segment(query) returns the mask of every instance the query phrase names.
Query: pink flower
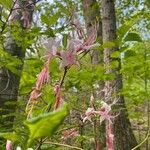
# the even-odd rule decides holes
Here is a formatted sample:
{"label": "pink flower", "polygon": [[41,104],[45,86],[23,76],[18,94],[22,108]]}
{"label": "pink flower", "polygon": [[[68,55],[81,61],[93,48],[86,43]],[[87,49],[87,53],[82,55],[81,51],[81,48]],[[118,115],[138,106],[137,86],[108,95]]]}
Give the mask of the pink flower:
{"label": "pink flower", "polygon": [[76,52],[71,50],[66,50],[68,51],[63,51],[61,52],[61,56],[62,60],[61,61],[60,68],[70,67],[71,65],[75,65],[79,66],[79,64],[76,59]]}
{"label": "pink flower", "polygon": [[82,39],[84,36],[83,28],[82,27],[79,21],[80,20],[75,20],[75,19],[71,21],[71,24],[74,25],[77,30],[77,33],[79,37],[79,39]]}
{"label": "pink flower", "polygon": [[48,64],[46,64],[38,76],[38,78],[36,84],[36,89],[41,90],[41,89],[43,85],[44,84],[48,82],[49,80],[49,73]]}
{"label": "pink flower", "polygon": [[21,19],[23,22],[23,27],[25,28],[29,28],[30,24],[29,17],[30,19],[30,14],[28,10],[24,10],[22,13],[22,15]]}
{"label": "pink flower", "polygon": [[54,109],[57,109],[62,106],[63,101],[61,95],[60,94],[61,90],[60,85],[56,85],[54,90],[55,90],[56,95],[56,99],[54,107]]}
{"label": "pink flower", "polygon": [[104,102],[102,102],[102,106],[100,110],[101,111],[98,111],[94,112],[100,115],[100,123],[105,120],[107,120],[112,123],[111,119],[115,117],[113,115],[112,117],[109,113],[111,110],[111,106]]}
{"label": "pink flower", "polygon": [[75,50],[78,52],[80,52],[82,50],[88,50],[96,46],[98,46],[94,44],[96,40],[97,36],[97,33],[95,29],[92,33],[91,31],[91,33],[87,38],[82,44],[81,46],[77,46],[79,47]]}
{"label": "pink flower", "polygon": [[91,116],[92,118],[92,116],[95,112],[94,108],[88,108],[85,113],[85,117],[83,119],[83,123],[87,120],[89,120],[92,124]]}
{"label": "pink flower", "polygon": [[95,40],[96,42],[97,35],[96,31],[95,31],[91,32],[91,33],[87,38],[83,44],[83,46],[88,46],[94,44]]}
{"label": "pink flower", "polygon": [[73,137],[74,137],[78,135],[78,131],[74,128],[70,129],[68,129],[64,131],[63,131],[62,135],[63,134],[62,138],[65,142],[68,138]]}
{"label": "pink flower", "polygon": [[106,141],[107,149],[109,150],[113,150],[113,144],[114,136],[112,132],[112,123],[108,122],[107,126],[106,127]]}
{"label": "pink flower", "polygon": [[8,140],[7,139],[6,146],[6,150],[12,150],[12,147],[13,145],[12,141]]}
{"label": "pink flower", "polygon": [[38,89],[34,88],[35,89],[31,92],[30,96],[29,101],[33,101],[37,99],[41,96],[41,93]]}

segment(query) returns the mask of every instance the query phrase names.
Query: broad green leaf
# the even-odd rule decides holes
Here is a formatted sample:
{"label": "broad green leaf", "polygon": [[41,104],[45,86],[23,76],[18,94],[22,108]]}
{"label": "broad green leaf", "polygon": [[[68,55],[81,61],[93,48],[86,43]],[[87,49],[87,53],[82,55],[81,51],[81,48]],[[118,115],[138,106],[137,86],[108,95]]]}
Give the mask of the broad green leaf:
{"label": "broad green leaf", "polygon": [[12,5],[12,2],[14,1],[10,0],[0,0],[0,4],[7,9],[10,9]]}
{"label": "broad green leaf", "polygon": [[139,34],[131,32],[132,33],[128,33],[124,40],[125,41],[133,41],[142,42],[142,40],[140,36],[139,35]]}
{"label": "broad green leaf", "polygon": [[142,19],[142,13],[137,13],[130,19],[126,20],[124,24],[118,29],[117,33],[118,37],[117,41],[118,41],[120,45],[122,41],[125,37],[127,33],[133,26],[134,25],[139,21]]}
{"label": "broad green leaf", "polygon": [[20,137],[20,136],[15,133],[11,132],[8,132],[4,133],[0,133],[0,137],[10,140],[14,142],[19,141]]}
{"label": "broad green leaf", "polygon": [[28,144],[30,145],[33,140],[39,138],[45,137],[46,136],[50,137],[57,129],[61,124],[68,113],[68,108],[66,104],[63,107],[53,112],[47,113],[48,114],[43,114],[39,116],[32,119],[30,119],[26,121],[25,120],[25,124],[28,128],[30,133],[29,132],[29,137]]}
{"label": "broad green leaf", "polygon": [[114,58],[119,58],[120,56],[120,52],[119,51],[115,51],[111,53],[111,57]]}
{"label": "broad green leaf", "polygon": [[136,56],[136,55],[135,51],[131,50],[127,50],[125,53],[125,58],[132,57],[132,56]]}

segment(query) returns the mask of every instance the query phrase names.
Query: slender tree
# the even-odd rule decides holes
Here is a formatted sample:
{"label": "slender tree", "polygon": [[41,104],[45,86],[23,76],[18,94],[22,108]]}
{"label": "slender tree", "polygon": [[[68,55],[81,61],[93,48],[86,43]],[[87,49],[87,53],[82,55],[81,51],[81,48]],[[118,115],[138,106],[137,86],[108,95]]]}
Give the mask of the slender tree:
{"label": "slender tree", "polygon": [[[112,102],[116,101],[116,105],[115,103],[114,108],[119,114],[115,119],[113,124],[114,142],[114,150],[130,150],[135,146],[137,145],[136,139],[135,139],[128,116],[123,95],[119,94],[121,91],[123,87],[122,82],[122,76],[119,72],[119,71],[121,67],[120,59],[115,59],[111,58],[111,54],[115,51],[119,51],[117,47],[113,47],[111,48],[105,48],[104,51],[104,63],[106,74],[112,74],[114,77],[114,79],[110,81],[110,80],[105,82],[104,90],[105,92],[105,101],[112,103]],[[103,39],[103,43],[112,42],[116,39],[116,20],[114,2],[113,0],[102,0],[102,23]],[[112,66],[112,62],[114,62],[115,61],[119,62],[117,67]]]}
{"label": "slender tree", "polygon": [[[20,59],[22,63],[17,66],[18,73],[19,72],[21,72],[23,68],[23,64],[25,56],[25,52],[26,48],[18,44],[17,40],[13,37],[13,32],[12,30],[17,24],[20,29],[17,30],[21,31],[22,36],[28,28],[30,28],[34,6],[34,5],[36,1],[34,0],[15,0],[8,16],[1,29],[1,34],[4,40],[4,46],[3,44],[4,49],[7,53],[13,57]],[[11,103],[16,104],[17,100],[18,93],[19,87],[20,77],[21,76],[14,73],[10,70],[4,67],[0,69],[0,107],[1,111],[0,112],[0,123],[1,131],[6,130],[8,130],[7,131],[12,129],[14,117],[13,113],[15,112],[15,105],[6,105],[11,102]],[[3,34],[9,29],[10,31],[6,33],[8,34]]]}
{"label": "slender tree", "polygon": [[[100,7],[97,1],[95,0],[83,0],[82,2],[84,15],[85,21],[87,32],[88,35],[90,35],[95,25],[96,27],[97,25],[97,36],[100,43],[102,43],[102,25],[100,11]],[[100,123],[95,121],[95,144],[97,149],[99,147],[100,149],[104,148],[105,144],[105,126],[104,122],[101,126],[98,124]],[[91,54],[91,63],[96,65],[99,64],[103,64],[103,55],[102,51],[97,50],[93,50]],[[102,91],[104,83],[102,82],[104,81],[98,81],[99,87],[99,91]],[[102,92],[100,92],[100,94],[96,96],[97,95],[93,94],[100,100],[103,100],[103,96]]]}

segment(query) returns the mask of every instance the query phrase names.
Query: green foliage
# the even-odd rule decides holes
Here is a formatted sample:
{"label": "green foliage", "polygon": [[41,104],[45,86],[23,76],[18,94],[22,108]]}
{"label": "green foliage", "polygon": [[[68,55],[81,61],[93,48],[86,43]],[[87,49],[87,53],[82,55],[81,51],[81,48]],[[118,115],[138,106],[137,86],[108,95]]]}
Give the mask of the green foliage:
{"label": "green foliage", "polygon": [[63,43],[64,48],[66,49],[67,46],[68,34],[64,34],[63,37],[62,41]]}
{"label": "green foliage", "polygon": [[12,0],[9,0],[5,1],[0,1],[0,4],[4,7],[9,10],[11,8],[12,4]]}
{"label": "green foliage", "polygon": [[134,33],[130,32],[132,33],[128,33],[124,40],[125,42],[128,41],[133,41],[142,42],[142,40],[140,36],[138,35],[140,34]]}
{"label": "green foliage", "polygon": [[[37,139],[45,137],[51,137],[58,128],[62,123],[64,119],[68,113],[68,108],[66,104],[64,104],[63,107],[55,111],[43,114],[41,114],[38,116],[31,119],[25,121],[24,123],[26,127],[27,128],[22,128],[22,130],[18,132],[20,133],[15,132],[11,133],[0,133],[0,137],[11,140],[12,141],[18,143],[18,144],[23,146],[23,148],[25,148],[27,144],[27,147],[31,147],[29,146],[32,145],[34,139]],[[23,134],[25,133],[28,128],[29,134],[30,135]],[[27,139],[29,140],[26,140]]]}
{"label": "green foliage", "polygon": [[48,136],[49,137],[53,135],[54,131],[56,131],[56,130],[61,124],[64,119],[68,113],[68,110],[67,105],[64,105],[63,108],[60,109],[56,111],[45,114],[43,114],[35,118],[30,119],[26,121],[25,120],[25,125],[28,127],[29,131],[29,137],[28,144],[30,145],[32,143],[33,139],[41,138],[44,137]]}
{"label": "green foliage", "polygon": [[[34,24],[30,29],[24,30],[20,27],[19,23],[12,23],[11,25],[7,22],[4,30],[0,37],[0,68],[4,67],[21,77],[19,92],[19,96],[20,108],[17,104],[18,109],[15,122],[14,132],[10,133],[0,133],[0,137],[14,141],[18,145],[22,146],[25,150],[27,143],[35,148],[38,144],[37,140],[49,136],[48,141],[57,142],[66,142],[62,140],[62,133],[60,132],[68,128],[75,127],[79,132],[77,138],[70,137],[67,142],[73,145],[81,146],[85,149],[93,149],[94,138],[93,127],[90,123],[83,124],[81,116],[83,116],[87,108],[91,107],[90,100],[91,93],[94,93],[95,101],[95,107],[99,109],[101,100],[99,96],[103,90],[98,88],[106,81],[111,81],[116,77],[112,74],[105,74],[103,63],[91,65],[91,51],[81,59],[81,54],[78,58],[80,62],[80,68],[74,67],[69,68],[63,84],[61,93],[63,98],[71,108],[71,113],[62,126],[61,125],[68,112],[67,106],[65,104],[61,109],[54,111],[52,107],[54,106],[56,96],[54,90],[54,85],[62,78],[64,71],[60,70],[59,65],[61,60],[55,59],[52,60],[49,66],[50,70],[50,82],[42,87],[42,94],[33,110],[33,119],[26,120],[25,106],[29,98],[29,94],[34,86],[37,79],[37,77],[43,66],[45,56],[49,50],[45,50],[41,42],[42,38],[46,39],[50,37],[62,37],[61,49],[66,49],[69,36],[72,34],[73,28],[69,26],[74,13],[76,19],[79,13],[79,20],[83,22],[82,9],[80,6],[82,1],[62,0],[64,1],[55,0],[51,5],[49,2],[42,1],[38,5],[36,10],[39,16],[39,22]],[[143,111],[146,107],[145,104],[149,98],[150,84],[147,82],[147,92],[146,89],[146,81],[150,80],[150,76],[149,72],[150,68],[150,55],[149,51],[150,47],[149,42],[149,35],[146,37],[148,26],[149,13],[146,12],[149,4],[148,0],[144,1],[145,5],[140,12],[138,10],[143,6],[142,1],[132,0],[130,2],[121,0],[116,2],[117,10],[117,23],[118,27],[117,32],[117,39],[114,41],[104,43],[94,49],[103,51],[104,48],[118,47],[120,49],[111,53],[111,57],[112,61],[109,66],[112,70],[118,67],[118,59],[121,59],[121,69],[119,73],[121,73],[123,77],[123,89],[121,92],[124,96],[126,101],[128,112],[132,122],[138,123],[137,119],[144,121],[142,129],[146,127],[147,118]],[[7,38],[6,33],[11,31],[12,39],[14,39],[18,46],[22,47],[23,50],[26,50],[26,56],[25,60],[21,60],[17,56],[13,56],[4,49],[4,42]],[[0,5],[3,5],[3,10],[0,16],[0,31],[6,21],[12,5],[12,0],[0,0]],[[63,149],[57,146],[49,144],[43,144],[40,149]],[[19,67],[24,63],[23,71],[21,73]],[[7,102],[6,105],[10,107],[14,107],[12,104]],[[93,8],[97,9],[99,5],[92,5]],[[60,131],[56,130],[61,126],[62,127]],[[8,115],[14,115],[14,113],[10,113]],[[25,127],[22,125],[24,121]],[[7,115],[2,116],[7,117]]]}
{"label": "green foliage", "polygon": [[13,56],[12,56],[7,52],[1,49],[0,50],[0,67],[5,67],[14,73],[18,75],[20,75],[21,72],[18,70],[18,66],[22,64],[22,61],[19,59]]}
{"label": "green foliage", "polygon": [[15,142],[20,140],[20,137],[15,133],[0,133],[0,137],[2,137],[6,139],[7,141],[7,139],[12,141]]}

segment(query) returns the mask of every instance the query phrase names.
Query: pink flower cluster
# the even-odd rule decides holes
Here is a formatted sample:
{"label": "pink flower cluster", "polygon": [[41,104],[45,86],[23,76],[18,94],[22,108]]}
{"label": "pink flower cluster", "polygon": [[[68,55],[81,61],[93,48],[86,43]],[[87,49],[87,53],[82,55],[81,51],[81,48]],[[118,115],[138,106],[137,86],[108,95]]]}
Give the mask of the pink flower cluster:
{"label": "pink flower cluster", "polygon": [[100,117],[100,123],[101,123],[105,120],[109,121],[111,123],[113,122],[111,120],[115,117],[109,114],[109,113],[111,110],[111,106],[104,102],[102,102],[102,106],[100,110],[98,111],[97,111],[92,107],[87,109],[87,111],[85,113],[85,117],[83,118],[83,122],[87,121],[85,120],[89,120],[91,123],[92,121],[91,119],[93,115],[99,115]]}
{"label": "pink flower cluster", "polygon": [[117,116],[114,116],[110,115],[111,107],[113,105],[108,105],[107,103],[103,102],[102,101],[102,106],[100,110],[98,111],[97,111],[92,107],[87,109],[87,111],[85,113],[85,118],[84,116],[83,121],[84,123],[87,119],[88,120],[92,123],[93,123],[92,121],[92,117],[96,115],[100,116],[100,123],[101,123],[105,120],[107,121],[106,132],[106,143],[108,150],[113,150],[113,140],[114,136],[112,130],[112,119],[116,117]]}
{"label": "pink flower cluster", "polygon": [[[49,74],[49,63],[53,56],[53,55],[51,52],[50,54],[46,56],[46,61],[44,65],[44,67],[40,73],[38,74],[36,83],[35,88],[34,86],[32,93],[31,91],[30,97],[28,103],[26,107],[27,113],[29,108],[29,107],[31,103],[32,103],[32,104],[36,102],[36,100],[40,97],[42,93],[41,92],[42,86],[47,83],[48,83],[50,77]],[[28,116],[31,116],[32,111],[32,107],[31,106],[28,114]]]}

